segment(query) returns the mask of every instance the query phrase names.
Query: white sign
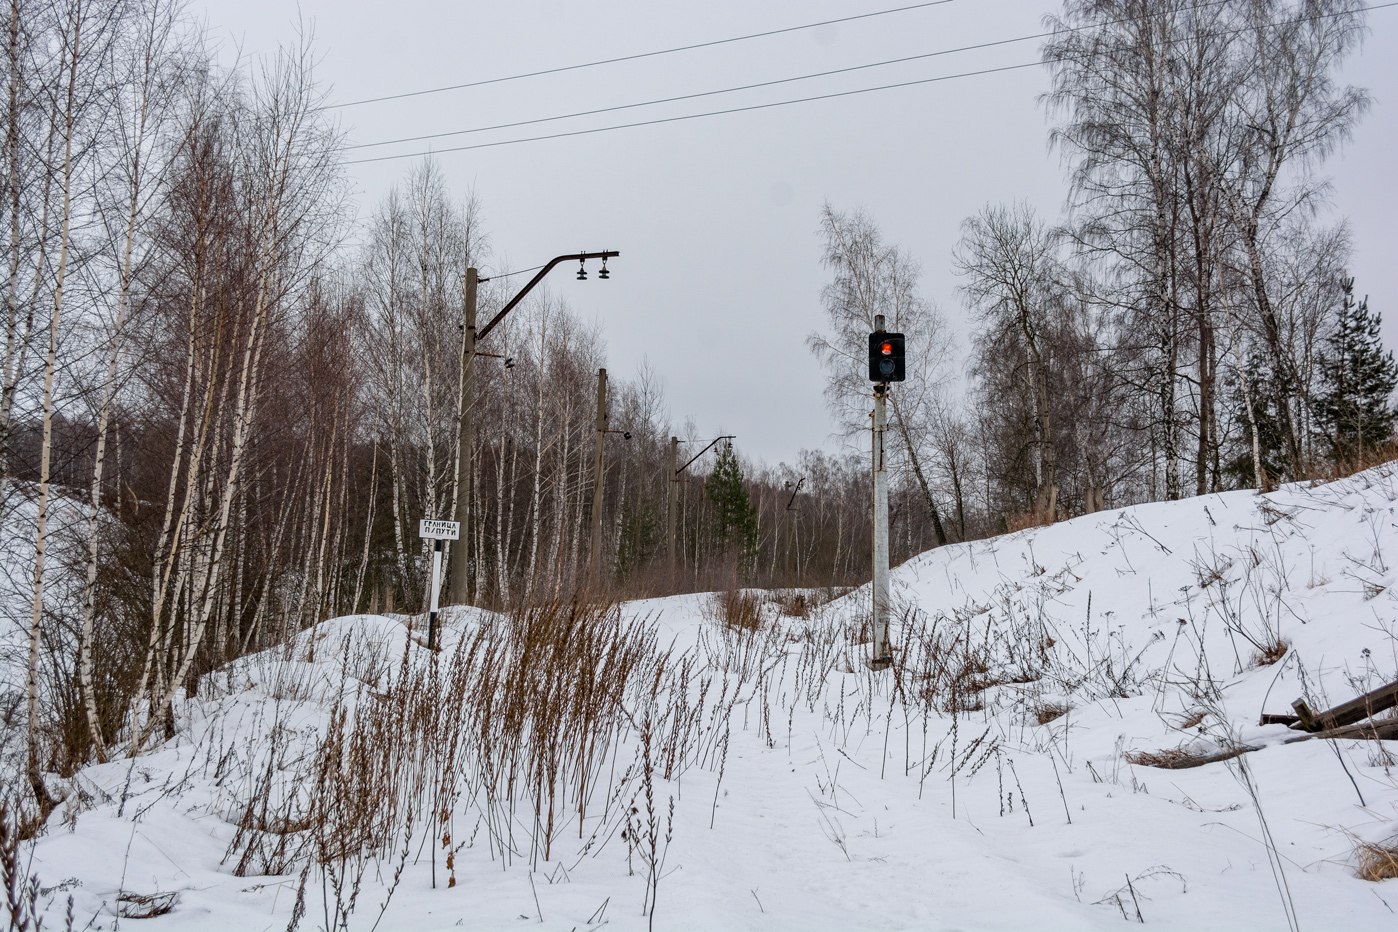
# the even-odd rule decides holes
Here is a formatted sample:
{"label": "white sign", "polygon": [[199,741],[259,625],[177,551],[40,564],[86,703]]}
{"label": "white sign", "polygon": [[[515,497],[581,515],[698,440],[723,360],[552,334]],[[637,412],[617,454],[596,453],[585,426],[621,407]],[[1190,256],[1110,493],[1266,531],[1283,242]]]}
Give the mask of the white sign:
{"label": "white sign", "polygon": [[459,540],[460,522],[441,520],[419,520],[419,538],[450,540]]}

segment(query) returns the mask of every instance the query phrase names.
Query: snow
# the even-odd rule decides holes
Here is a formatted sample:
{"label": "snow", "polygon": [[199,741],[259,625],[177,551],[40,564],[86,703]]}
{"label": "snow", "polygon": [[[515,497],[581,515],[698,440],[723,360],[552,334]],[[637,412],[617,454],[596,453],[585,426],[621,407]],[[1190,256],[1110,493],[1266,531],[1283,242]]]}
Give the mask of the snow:
{"label": "snow", "polygon": [[[1398,678],[1394,576],[1398,569],[1398,468],[1386,465],[1328,485],[1287,487],[1269,495],[1235,492],[1123,509],[922,554],[892,574],[899,619],[893,633],[910,691],[941,657],[981,658],[963,677],[989,687],[961,691],[959,715],[894,695],[892,671],[870,672],[861,660],[868,588],[827,604],[811,620],[774,616],[757,637],[726,632],[703,595],[627,603],[622,612],[654,635],[653,653],[668,656],[665,695],[696,697],[703,675],[713,676],[693,748],[671,781],[655,776],[652,807],[665,862],[652,917],[656,929],[1096,929],[1138,920],[1165,929],[1285,928],[1291,903],[1300,928],[1388,929],[1398,922],[1398,882],[1369,883],[1355,877],[1355,841],[1390,842],[1398,829],[1398,785],[1389,742],[1302,740],[1284,726],[1258,726],[1260,712],[1286,712],[1300,695],[1321,709]],[[283,929],[291,922],[303,863],[283,864],[284,873],[235,875],[237,825],[258,778],[273,781],[277,799],[307,793],[303,753],[324,735],[337,700],[383,688],[406,653],[415,669],[429,662],[405,616],[357,616],[327,621],[283,649],[239,660],[178,708],[178,735],[153,751],[80,771],[31,854],[52,929],[72,898],[78,927],[113,928],[119,894],[178,893],[172,911],[144,922],[154,929]],[[527,824],[516,828],[521,852],[506,863],[482,826],[482,799],[465,792],[451,801],[456,886],[419,825],[409,845],[368,863],[349,929],[648,929],[646,864],[622,842],[623,805],[564,825],[548,860],[528,855]],[[646,828],[643,785],[622,771],[639,760],[641,707],[621,712],[611,776]],[[1176,771],[1131,763],[1127,755],[1181,749],[1202,755],[1242,745],[1259,748],[1234,759]],[[490,618],[479,610],[446,610],[441,664]],[[311,870],[300,928],[326,928],[329,887]],[[1290,646],[1279,663],[1256,663],[1253,654],[1279,637]],[[1067,705],[1067,713],[1039,725],[1039,710]],[[665,848],[667,807],[674,797],[673,831]]]}

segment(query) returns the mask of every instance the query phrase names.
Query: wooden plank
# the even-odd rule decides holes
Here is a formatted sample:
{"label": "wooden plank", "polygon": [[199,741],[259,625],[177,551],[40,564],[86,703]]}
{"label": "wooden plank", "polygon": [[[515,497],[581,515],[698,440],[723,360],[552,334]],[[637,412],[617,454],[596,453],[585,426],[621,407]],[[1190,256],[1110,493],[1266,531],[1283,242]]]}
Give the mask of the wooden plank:
{"label": "wooden plank", "polygon": [[1398,740],[1398,720],[1379,723],[1366,721],[1360,723],[1303,735],[1288,739],[1284,743],[1288,744],[1311,739],[1351,738],[1377,740]]}
{"label": "wooden plank", "polygon": [[1320,730],[1321,726],[1316,722],[1315,717],[1304,700],[1299,698],[1292,703],[1293,708],[1296,712],[1301,725],[1305,730],[1314,732]]}
{"label": "wooden plank", "polygon": [[1262,713],[1259,723],[1261,725],[1281,725],[1290,726],[1299,725],[1301,720],[1299,716],[1293,715],[1269,713]]}
{"label": "wooden plank", "polygon": [[1341,727],[1359,722],[1398,704],[1398,680],[1316,715],[1317,722],[1324,728],[1331,729]]}

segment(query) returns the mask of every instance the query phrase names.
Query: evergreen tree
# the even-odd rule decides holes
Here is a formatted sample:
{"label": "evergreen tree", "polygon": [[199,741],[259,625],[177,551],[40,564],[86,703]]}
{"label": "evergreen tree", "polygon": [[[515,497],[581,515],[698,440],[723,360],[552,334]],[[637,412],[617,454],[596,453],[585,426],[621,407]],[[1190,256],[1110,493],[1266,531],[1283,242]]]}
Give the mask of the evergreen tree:
{"label": "evergreen tree", "polygon": [[744,484],[742,471],[731,443],[725,443],[720,449],[714,469],[706,482],[706,492],[713,507],[715,536],[719,549],[723,550],[735,545],[739,546],[745,559],[756,552],[758,534],[756,513]]}
{"label": "evergreen tree", "polygon": [[1274,403],[1278,395],[1274,388],[1277,375],[1270,370],[1262,356],[1254,352],[1248,355],[1246,370],[1246,390],[1235,375],[1225,379],[1225,388],[1231,401],[1232,419],[1238,430],[1230,445],[1231,454],[1223,466],[1223,472],[1235,488],[1253,488],[1257,481],[1253,456],[1252,422],[1249,418],[1247,402],[1250,396],[1257,429],[1258,450],[1262,468],[1270,483],[1274,485],[1285,478],[1287,461],[1284,434]]}
{"label": "evergreen tree", "polygon": [[1375,449],[1391,439],[1396,413],[1391,396],[1398,385],[1398,366],[1391,352],[1384,352],[1380,335],[1380,315],[1369,310],[1367,297],[1356,304],[1353,295],[1353,278],[1342,281],[1345,296],[1335,328],[1326,340],[1326,350],[1321,363],[1321,390],[1313,402],[1318,425],[1336,461],[1355,461],[1366,451]]}

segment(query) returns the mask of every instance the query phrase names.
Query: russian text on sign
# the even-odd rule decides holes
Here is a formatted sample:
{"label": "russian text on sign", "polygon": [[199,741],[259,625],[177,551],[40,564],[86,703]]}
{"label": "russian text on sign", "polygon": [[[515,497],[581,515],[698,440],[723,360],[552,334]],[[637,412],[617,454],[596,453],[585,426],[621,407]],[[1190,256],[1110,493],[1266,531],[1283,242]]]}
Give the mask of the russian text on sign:
{"label": "russian text on sign", "polygon": [[441,520],[420,520],[419,527],[419,537],[432,539],[459,540],[460,522]]}

